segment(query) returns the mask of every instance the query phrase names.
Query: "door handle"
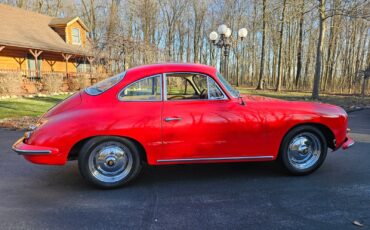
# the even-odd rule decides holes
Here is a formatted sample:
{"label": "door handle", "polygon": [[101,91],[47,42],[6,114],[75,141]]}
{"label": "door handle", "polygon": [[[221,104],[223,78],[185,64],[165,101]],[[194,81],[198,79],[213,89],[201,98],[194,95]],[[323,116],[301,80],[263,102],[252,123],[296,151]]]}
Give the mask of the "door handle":
{"label": "door handle", "polygon": [[179,121],[183,119],[182,118],[176,117],[166,117],[164,120],[167,122],[175,121]]}

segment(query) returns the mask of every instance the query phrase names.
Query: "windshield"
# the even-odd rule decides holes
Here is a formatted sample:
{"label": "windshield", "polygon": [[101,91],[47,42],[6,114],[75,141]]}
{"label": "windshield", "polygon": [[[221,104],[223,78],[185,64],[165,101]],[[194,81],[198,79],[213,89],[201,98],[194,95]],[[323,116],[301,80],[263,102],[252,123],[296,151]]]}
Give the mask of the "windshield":
{"label": "windshield", "polygon": [[100,94],[106,91],[111,88],[118,83],[123,79],[126,73],[127,72],[122,72],[124,73],[121,73],[112,77],[108,78],[93,85],[85,89],[85,92],[90,95],[95,96]]}
{"label": "windshield", "polygon": [[217,72],[217,76],[222,84],[231,95],[236,98],[239,97],[239,91],[237,90],[232,86],[231,85],[219,72]]}

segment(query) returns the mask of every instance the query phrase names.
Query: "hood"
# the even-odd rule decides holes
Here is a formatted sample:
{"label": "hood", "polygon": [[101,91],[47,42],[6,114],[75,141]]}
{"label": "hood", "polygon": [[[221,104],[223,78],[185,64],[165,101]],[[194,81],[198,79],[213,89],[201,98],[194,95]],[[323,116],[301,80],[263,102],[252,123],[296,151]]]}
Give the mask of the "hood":
{"label": "hood", "polygon": [[242,93],[241,97],[242,95],[243,100],[248,101],[256,101],[254,102],[263,101],[284,101],[284,100],[273,98],[261,96],[251,95],[243,95]]}
{"label": "hood", "polygon": [[241,95],[246,104],[251,103],[261,108],[265,108],[274,111],[279,111],[285,113],[292,114],[290,115],[299,114],[314,114],[325,117],[332,117],[347,116],[345,110],[338,106],[333,105],[319,102],[299,101],[290,101],[279,99],[267,97],[250,95]]}

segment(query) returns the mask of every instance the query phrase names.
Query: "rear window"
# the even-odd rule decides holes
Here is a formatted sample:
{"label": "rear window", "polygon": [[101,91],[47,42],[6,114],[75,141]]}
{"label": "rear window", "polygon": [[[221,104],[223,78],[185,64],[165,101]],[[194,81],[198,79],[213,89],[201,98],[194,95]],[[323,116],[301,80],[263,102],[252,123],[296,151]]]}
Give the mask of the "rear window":
{"label": "rear window", "polygon": [[100,94],[106,91],[111,88],[118,83],[123,79],[126,73],[127,72],[122,72],[124,73],[121,73],[112,77],[106,79],[97,83],[96,84],[85,89],[85,92],[90,95],[95,96]]}

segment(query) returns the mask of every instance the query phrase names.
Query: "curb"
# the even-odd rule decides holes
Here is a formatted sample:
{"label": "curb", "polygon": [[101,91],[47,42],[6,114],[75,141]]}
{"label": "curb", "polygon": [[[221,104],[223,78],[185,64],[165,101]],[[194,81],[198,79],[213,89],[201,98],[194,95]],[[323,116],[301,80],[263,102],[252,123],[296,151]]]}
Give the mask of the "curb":
{"label": "curb", "polygon": [[350,113],[363,110],[368,109],[370,109],[370,107],[368,106],[364,107],[358,107],[344,110],[348,113]]}

